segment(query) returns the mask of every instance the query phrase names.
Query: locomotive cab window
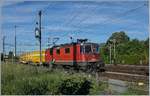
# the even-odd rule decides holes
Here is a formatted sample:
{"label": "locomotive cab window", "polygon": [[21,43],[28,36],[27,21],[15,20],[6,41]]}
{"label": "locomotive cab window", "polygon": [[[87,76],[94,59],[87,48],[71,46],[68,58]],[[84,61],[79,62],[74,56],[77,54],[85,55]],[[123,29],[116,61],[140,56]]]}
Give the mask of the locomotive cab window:
{"label": "locomotive cab window", "polygon": [[56,54],[60,54],[60,49],[56,49]]}
{"label": "locomotive cab window", "polygon": [[65,48],[65,53],[67,53],[65,54],[70,53],[70,48]]}
{"label": "locomotive cab window", "polygon": [[93,45],[92,48],[93,53],[99,53],[99,46],[97,45]]}
{"label": "locomotive cab window", "polygon": [[91,45],[85,45],[85,53],[91,53],[93,51],[91,49]]}

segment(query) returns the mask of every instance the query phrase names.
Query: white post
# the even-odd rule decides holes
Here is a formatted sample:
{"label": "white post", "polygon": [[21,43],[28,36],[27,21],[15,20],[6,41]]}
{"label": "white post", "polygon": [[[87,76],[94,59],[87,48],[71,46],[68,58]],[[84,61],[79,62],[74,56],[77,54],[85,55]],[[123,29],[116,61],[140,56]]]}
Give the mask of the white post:
{"label": "white post", "polygon": [[109,47],[110,49],[110,65],[111,63],[111,43]]}

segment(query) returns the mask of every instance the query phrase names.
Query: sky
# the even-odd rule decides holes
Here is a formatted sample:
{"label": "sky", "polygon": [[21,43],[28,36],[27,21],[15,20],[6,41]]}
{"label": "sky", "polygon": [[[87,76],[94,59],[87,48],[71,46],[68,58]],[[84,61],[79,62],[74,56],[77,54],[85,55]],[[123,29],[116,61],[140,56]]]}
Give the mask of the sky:
{"label": "sky", "polygon": [[2,32],[5,37],[5,42],[6,44],[5,49],[8,51],[14,51],[14,46],[13,48],[14,42],[15,30],[14,26],[17,26],[16,30],[17,44],[17,52],[30,51],[39,49],[39,45],[38,41],[35,37],[35,33],[34,31],[37,26],[36,23],[39,19],[38,14],[39,10],[42,10],[42,48],[44,49],[48,47],[48,40],[51,44],[53,38],[60,38],[56,43],[57,44],[71,43],[70,37],[73,37],[74,41],[77,39],[82,39],[87,38],[91,42],[97,43],[101,43],[106,42],[113,32],[123,31],[132,39],[136,38],[140,40],[144,40],[148,38],[149,35],[148,28],[149,19],[148,14],[148,2],[146,1],[89,1],[22,1],[24,0],[18,1],[9,1],[5,0],[2,5]]}

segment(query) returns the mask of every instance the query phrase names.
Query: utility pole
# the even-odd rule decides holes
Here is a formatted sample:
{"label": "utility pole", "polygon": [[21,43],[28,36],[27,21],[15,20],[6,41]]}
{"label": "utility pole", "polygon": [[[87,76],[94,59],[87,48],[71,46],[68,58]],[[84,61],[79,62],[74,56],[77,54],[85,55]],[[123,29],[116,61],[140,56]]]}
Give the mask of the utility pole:
{"label": "utility pole", "polygon": [[111,43],[109,47],[110,53],[110,65],[111,63]]}
{"label": "utility pole", "polygon": [[[113,46],[113,64],[117,63],[116,62],[116,39],[112,39],[111,41],[110,39],[110,49],[111,47],[111,42]],[[111,48],[110,50],[110,55],[111,53]],[[111,61],[111,56],[110,59]]]}
{"label": "utility pole", "polygon": [[42,63],[42,57],[41,44],[41,19],[42,11],[40,9],[39,14],[39,31],[40,35],[39,39],[40,45],[40,66]]}
{"label": "utility pole", "polygon": [[16,58],[16,48],[17,50],[16,46],[16,42],[17,44],[16,39],[16,28],[17,26],[15,24],[15,55],[14,55]]}
{"label": "utility pole", "polygon": [[114,47],[114,65],[116,62],[116,50],[115,45],[116,41],[117,40],[113,39]]}
{"label": "utility pole", "polygon": [[42,63],[42,52],[41,48],[42,50],[41,45],[41,34],[42,36],[41,31],[41,19],[42,11],[40,10],[38,14],[39,16],[39,23],[36,22],[36,24],[39,24],[39,26],[35,28],[35,39],[36,37],[39,41],[40,45],[40,66]]}
{"label": "utility pole", "polygon": [[3,56],[5,53],[5,36],[3,36]]}
{"label": "utility pole", "polygon": [[2,60],[5,61],[5,36],[3,36],[3,53]]}

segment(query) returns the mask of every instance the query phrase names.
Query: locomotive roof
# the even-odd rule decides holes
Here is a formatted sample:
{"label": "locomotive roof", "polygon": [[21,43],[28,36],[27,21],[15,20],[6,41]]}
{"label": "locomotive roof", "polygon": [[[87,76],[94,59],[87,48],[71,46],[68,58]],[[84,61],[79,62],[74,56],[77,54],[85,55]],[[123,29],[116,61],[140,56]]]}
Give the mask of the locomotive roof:
{"label": "locomotive roof", "polygon": [[[82,43],[78,43],[74,42],[72,43],[68,43],[57,45],[51,47],[51,48],[62,47],[66,46],[70,46],[74,44],[80,44]],[[85,43],[82,44],[97,44],[98,43],[87,42]]]}

